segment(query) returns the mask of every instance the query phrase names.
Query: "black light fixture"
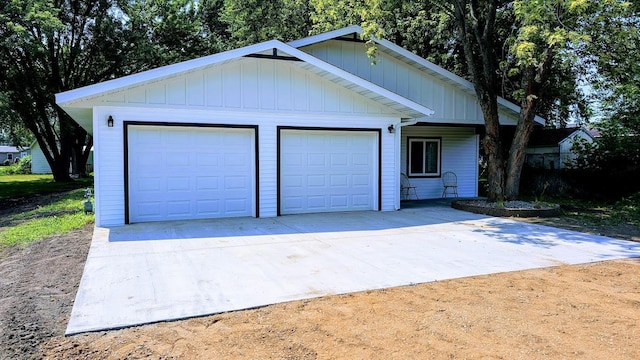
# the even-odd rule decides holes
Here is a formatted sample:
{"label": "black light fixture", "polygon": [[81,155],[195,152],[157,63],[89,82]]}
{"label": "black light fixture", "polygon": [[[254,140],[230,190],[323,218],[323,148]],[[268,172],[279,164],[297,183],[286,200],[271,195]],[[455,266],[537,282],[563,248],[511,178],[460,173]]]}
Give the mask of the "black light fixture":
{"label": "black light fixture", "polygon": [[394,133],[395,131],[394,125],[392,124],[387,127],[389,128],[387,128],[389,133]]}
{"label": "black light fixture", "polygon": [[112,116],[110,115],[107,120],[107,124],[110,128],[114,126],[114,120]]}

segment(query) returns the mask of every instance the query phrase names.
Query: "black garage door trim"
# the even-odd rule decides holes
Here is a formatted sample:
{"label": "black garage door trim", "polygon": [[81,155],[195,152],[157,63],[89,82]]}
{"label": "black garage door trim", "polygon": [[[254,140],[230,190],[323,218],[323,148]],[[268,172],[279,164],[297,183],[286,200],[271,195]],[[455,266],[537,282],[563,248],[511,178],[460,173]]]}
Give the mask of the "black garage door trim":
{"label": "black garage door trim", "polygon": [[129,151],[128,136],[129,126],[156,126],[179,127],[185,127],[200,128],[204,127],[211,128],[228,128],[253,129],[254,133],[255,165],[254,163],[255,171],[255,217],[259,217],[259,152],[258,125],[217,124],[193,123],[165,122],[128,121],[123,121],[123,131],[124,139],[123,143],[124,149],[124,157],[123,161],[124,167],[124,210],[125,224],[130,224],[129,203]]}
{"label": "black garage door trim", "polygon": [[289,126],[278,126],[277,129],[277,206],[277,216],[281,216],[281,166],[281,136],[282,130],[289,130],[314,131],[312,130],[327,131],[354,132],[373,132],[378,134],[378,142],[377,146],[378,150],[378,175],[377,173],[378,181],[378,198],[377,211],[381,211],[382,205],[382,133],[380,128],[351,128],[329,127],[311,127]]}

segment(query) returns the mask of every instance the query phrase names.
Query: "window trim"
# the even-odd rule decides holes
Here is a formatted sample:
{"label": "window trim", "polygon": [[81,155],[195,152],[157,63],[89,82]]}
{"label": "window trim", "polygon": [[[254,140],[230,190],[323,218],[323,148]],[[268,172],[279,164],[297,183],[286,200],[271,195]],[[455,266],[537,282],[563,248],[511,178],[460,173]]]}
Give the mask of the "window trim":
{"label": "window trim", "polygon": [[[407,137],[406,155],[406,173],[409,178],[440,178],[442,175],[442,137]],[[438,151],[437,162],[437,172],[433,173],[421,173],[419,174],[411,172],[411,150],[413,142],[430,143],[436,143]],[[427,147],[423,145],[423,159],[426,154],[425,151]]]}
{"label": "window trim", "polygon": [[7,160],[13,160],[13,154],[11,153],[7,153]]}

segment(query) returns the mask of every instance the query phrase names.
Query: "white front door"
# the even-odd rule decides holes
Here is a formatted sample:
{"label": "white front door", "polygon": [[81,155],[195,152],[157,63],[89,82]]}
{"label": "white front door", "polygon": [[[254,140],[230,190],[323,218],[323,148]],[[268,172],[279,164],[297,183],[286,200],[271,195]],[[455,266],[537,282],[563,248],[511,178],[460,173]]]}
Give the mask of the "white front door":
{"label": "white front door", "polygon": [[255,133],[253,129],[140,125],[128,125],[128,200],[129,222],[140,222],[193,219],[250,216],[255,216]]}
{"label": "white front door", "polygon": [[280,196],[280,215],[302,213],[366,210],[378,210],[378,134],[374,131],[301,130],[282,129],[280,136]]}

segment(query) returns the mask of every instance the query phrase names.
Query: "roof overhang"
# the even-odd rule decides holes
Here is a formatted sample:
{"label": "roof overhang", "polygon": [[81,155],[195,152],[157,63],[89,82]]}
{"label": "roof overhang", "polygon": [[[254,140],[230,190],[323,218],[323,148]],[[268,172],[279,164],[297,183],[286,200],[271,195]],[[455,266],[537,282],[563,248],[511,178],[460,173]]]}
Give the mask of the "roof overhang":
{"label": "roof overhang", "polygon": [[276,57],[288,60],[294,65],[311,72],[322,78],[335,83],[389,108],[400,114],[402,118],[415,118],[433,115],[433,110],[372,83],[282,42],[277,39],[261,43],[179,63],[158,68],[60,93],[56,94],[56,103],[62,108],[84,128],[92,132],[93,105],[90,100],[127,89],[163,80],[221,64],[248,56],[258,56],[262,58]]}

